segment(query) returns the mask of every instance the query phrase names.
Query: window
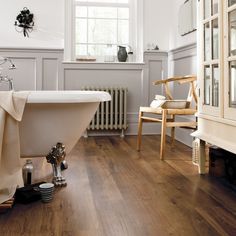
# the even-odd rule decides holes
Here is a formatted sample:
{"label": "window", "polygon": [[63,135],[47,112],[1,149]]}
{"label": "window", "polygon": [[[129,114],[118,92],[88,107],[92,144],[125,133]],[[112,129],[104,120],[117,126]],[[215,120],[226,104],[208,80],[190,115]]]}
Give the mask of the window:
{"label": "window", "polygon": [[129,45],[129,5],[128,0],[114,0],[107,4],[107,0],[93,1],[87,0],[89,1],[76,0],[76,56],[85,55],[102,56],[106,53],[107,47],[111,47],[112,54],[115,55],[117,50],[117,46],[121,44],[124,45]]}
{"label": "window", "polygon": [[[139,21],[142,20],[142,16],[137,11],[138,7],[137,5],[139,1],[135,0],[66,0],[66,29],[65,46],[66,54],[65,59],[72,60],[79,57],[90,56],[96,57],[97,61],[106,61],[106,57],[109,53],[109,57],[115,58],[117,54],[118,46],[119,45],[127,46],[128,50],[127,51],[131,49],[134,53],[141,52],[139,45],[140,45],[141,41],[138,37],[138,28],[143,28]],[[137,15],[141,18],[137,21]]]}

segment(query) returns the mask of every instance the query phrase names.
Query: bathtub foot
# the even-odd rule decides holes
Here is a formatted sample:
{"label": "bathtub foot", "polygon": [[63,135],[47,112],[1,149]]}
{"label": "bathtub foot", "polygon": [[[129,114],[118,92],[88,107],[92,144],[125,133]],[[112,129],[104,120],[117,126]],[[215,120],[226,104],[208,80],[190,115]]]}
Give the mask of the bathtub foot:
{"label": "bathtub foot", "polygon": [[61,143],[57,143],[55,147],[54,145],[51,150],[47,156],[46,157],[48,163],[51,163],[53,171],[53,182],[55,185],[56,186],[65,186],[67,185],[66,180],[62,175],[61,171],[61,167],[62,163],[64,164],[66,154],[65,149],[65,145],[64,145]]}
{"label": "bathtub foot", "polygon": [[63,160],[61,163],[61,170],[69,169],[68,168],[68,164],[66,160]]}

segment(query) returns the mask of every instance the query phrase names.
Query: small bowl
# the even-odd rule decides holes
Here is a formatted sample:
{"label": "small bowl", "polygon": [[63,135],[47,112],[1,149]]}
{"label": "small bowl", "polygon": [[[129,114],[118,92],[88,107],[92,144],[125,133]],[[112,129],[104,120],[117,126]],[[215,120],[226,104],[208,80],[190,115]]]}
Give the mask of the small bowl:
{"label": "small bowl", "polygon": [[40,184],[39,187],[39,188],[44,189],[50,189],[54,187],[54,184],[52,183],[42,183],[44,184]]}

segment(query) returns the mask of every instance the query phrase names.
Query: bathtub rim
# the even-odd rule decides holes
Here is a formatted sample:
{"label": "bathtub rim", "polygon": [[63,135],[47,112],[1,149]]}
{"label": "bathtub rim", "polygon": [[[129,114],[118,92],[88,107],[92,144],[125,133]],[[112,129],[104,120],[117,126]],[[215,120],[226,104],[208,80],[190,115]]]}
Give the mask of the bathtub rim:
{"label": "bathtub rim", "polygon": [[18,91],[24,93],[29,93],[26,103],[30,104],[33,103],[82,103],[97,102],[101,102],[110,101],[111,97],[109,93],[104,91],[92,91],[72,90],[39,90],[35,91]]}

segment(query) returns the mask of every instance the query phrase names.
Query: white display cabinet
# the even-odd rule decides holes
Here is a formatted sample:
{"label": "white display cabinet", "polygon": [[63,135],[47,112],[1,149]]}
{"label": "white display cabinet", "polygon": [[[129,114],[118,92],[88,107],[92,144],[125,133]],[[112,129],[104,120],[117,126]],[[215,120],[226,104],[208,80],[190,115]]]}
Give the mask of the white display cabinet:
{"label": "white display cabinet", "polygon": [[199,96],[198,130],[192,135],[200,139],[200,148],[199,173],[205,174],[205,142],[218,146],[231,152],[236,153],[236,0],[200,0],[198,4],[198,72]]}

